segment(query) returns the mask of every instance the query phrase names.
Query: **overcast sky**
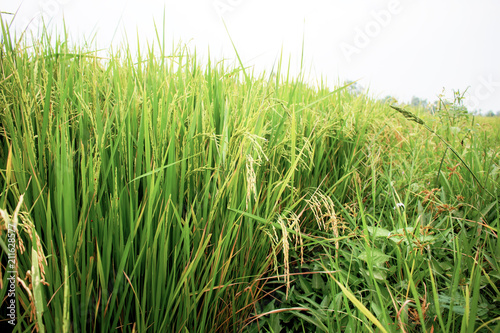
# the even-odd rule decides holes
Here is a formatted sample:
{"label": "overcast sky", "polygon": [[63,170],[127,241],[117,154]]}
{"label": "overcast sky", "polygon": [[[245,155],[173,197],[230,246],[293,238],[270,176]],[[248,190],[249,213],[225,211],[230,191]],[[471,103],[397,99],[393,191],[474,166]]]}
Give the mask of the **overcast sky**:
{"label": "overcast sky", "polygon": [[[0,11],[17,12],[13,25],[18,33],[27,26],[36,33],[42,16],[49,27],[61,30],[63,18],[74,45],[96,36],[93,46],[105,49],[111,44],[118,46],[129,38],[130,47],[135,48],[138,35],[142,44],[155,39],[154,21],[161,31],[165,16],[165,36],[168,46],[181,41],[205,58],[209,45],[211,57],[235,62],[235,54],[224,25],[224,20],[245,66],[252,66],[258,72],[264,69],[270,71],[282,48],[286,59],[291,56],[293,73],[298,72],[303,40],[305,61],[310,80],[323,76],[332,86],[340,81],[357,80],[373,96],[382,98],[390,94],[403,102],[409,102],[414,95],[433,102],[445,87],[448,98],[454,90],[463,91],[468,88],[466,104],[470,110],[476,109],[500,111],[500,1],[496,0],[379,0],[352,1],[342,0],[267,0],[168,0],[162,1],[144,0],[0,0]],[[4,20],[10,20],[12,16],[3,15]]]}

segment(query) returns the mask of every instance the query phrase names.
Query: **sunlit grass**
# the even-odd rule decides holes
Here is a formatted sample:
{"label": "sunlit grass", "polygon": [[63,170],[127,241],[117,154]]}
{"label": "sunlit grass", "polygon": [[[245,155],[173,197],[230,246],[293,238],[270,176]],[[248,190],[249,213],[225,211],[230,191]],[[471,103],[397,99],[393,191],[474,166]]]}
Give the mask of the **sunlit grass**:
{"label": "sunlit grass", "polygon": [[[386,104],[363,95],[350,94],[344,86],[332,91],[325,86],[314,87],[303,84],[302,77],[291,78],[280,61],[272,74],[255,74],[212,59],[204,66],[184,46],[160,57],[152,48],[134,58],[127,49],[109,55],[107,61],[86,50],[68,49],[66,40],[52,40],[46,33],[39,44],[29,48],[12,39],[4,24],[0,76],[0,207],[7,218],[22,200],[19,213],[17,331],[43,330],[50,332],[126,332],[331,331],[457,331],[494,330],[498,325],[499,312],[500,246],[498,239],[499,125],[477,123],[465,114],[451,125],[445,118],[402,108],[427,125],[429,130],[407,119]],[[2,272],[7,257],[2,253]]]}

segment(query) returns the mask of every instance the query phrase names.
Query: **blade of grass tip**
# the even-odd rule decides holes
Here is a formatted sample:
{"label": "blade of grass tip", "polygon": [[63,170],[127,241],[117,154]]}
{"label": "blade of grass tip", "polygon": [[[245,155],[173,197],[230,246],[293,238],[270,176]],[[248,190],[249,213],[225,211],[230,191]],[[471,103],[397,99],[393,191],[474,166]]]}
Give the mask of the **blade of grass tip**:
{"label": "blade of grass tip", "polygon": [[423,126],[430,132],[435,135],[446,145],[448,149],[450,149],[461,162],[470,173],[474,179],[482,189],[486,191],[491,197],[495,198],[495,196],[485,188],[465,161],[461,158],[457,151],[450,145],[438,134],[429,127],[423,120],[412,113],[396,106],[390,105],[390,107],[402,114],[407,120],[413,121]]}
{"label": "blade of grass tip", "polygon": [[233,41],[230,35],[227,27],[224,20],[223,19],[223,23],[229,38],[235,51],[237,57],[243,72],[245,77],[246,82],[251,88],[251,81],[245,70],[245,68]]}
{"label": "blade of grass tip", "polygon": [[468,323],[469,325],[470,311],[470,294],[469,285],[465,285],[465,295],[464,297],[465,299],[464,314],[462,318],[461,331],[461,333],[464,332],[469,332],[469,328]]}
{"label": "blade of grass tip", "polygon": [[446,150],[443,155],[438,170],[435,182],[436,187],[437,187],[439,182],[439,178],[442,168],[446,155],[447,150]]}
{"label": "blade of grass tip", "polygon": [[9,144],[7,159],[5,165],[5,180],[6,178],[5,185],[5,189],[3,201],[1,204],[1,206],[5,207],[5,203],[7,202],[8,191],[10,187],[11,183],[11,179],[13,172],[13,161],[12,144]]}
{"label": "blade of grass tip", "polygon": [[304,61],[305,41],[305,20],[304,18],[303,32],[302,45],[301,52],[300,69],[300,73],[304,72],[303,71]]}
{"label": "blade of grass tip", "polygon": [[474,331],[475,333],[482,332],[482,329],[486,327],[490,328],[489,327],[489,325],[496,321],[498,322],[496,328],[493,330],[490,329],[490,331],[492,331],[495,333],[500,333],[500,317],[496,317],[486,322],[481,325]]}
{"label": "blade of grass tip", "polygon": [[[51,95],[53,83],[53,77],[54,79],[53,72],[54,74],[53,66],[53,62],[49,60],[48,76],[48,81],[46,86],[45,97],[45,101],[43,109],[43,113],[42,130],[40,136],[40,140],[38,140],[39,148],[40,152],[44,151],[44,149],[46,134],[50,132],[48,128],[50,109]],[[43,165],[42,163],[43,154],[39,154],[39,165]]]}
{"label": "blade of grass tip", "polygon": [[[5,25],[3,19],[0,15],[0,23],[2,30],[2,45],[4,45],[7,53],[11,52],[11,55],[13,51],[12,48],[12,43],[9,28],[6,24]],[[0,48],[0,51],[2,51],[2,61],[3,59],[3,48],[4,47]]]}
{"label": "blade of grass tip", "polygon": [[63,305],[63,311],[62,332],[64,333],[69,332],[71,324],[70,321],[70,289],[69,272],[67,260],[66,245],[63,240],[63,246],[61,246],[62,253],[61,254],[62,264],[64,267],[64,279],[62,283],[64,284]]}
{"label": "blade of grass tip", "polygon": [[481,277],[481,268],[477,266],[477,262],[482,262],[480,251],[476,257],[471,276],[472,292],[472,297],[470,309],[470,314],[468,326],[468,332],[473,332],[476,321],[476,319],[479,303],[480,290],[481,284],[480,285]]}
{"label": "blade of grass tip", "polygon": [[38,329],[38,332],[44,333],[45,329],[42,318],[43,314],[43,309],[44,305],[42,293],[42,287],[40,275],[40,271],[38,261],[38,256],[37,251],[35,247],[36,242],[34,240],[34,245],[32,248],[32,265],[31,269],[32,275],[34,303],[36,312],[36,317]]}
{"label": "blade of grass tip", "polygon": [[18,216],[18,214],[24,199],[24,194],[20,196],[19,201],[14,212],[12,219],[13,227],[15,232],[17,232]]}
{"label": "blade of grass tip", "polygon": [[440,308],[438,293],[434,276],[432,267],[430,262],[429,260],[428,264],[431,283],[432,287],[432,291],[435,304],[436,312],[437,317],[442,330],[445,333],[446,329],[442,316]]}
{"label": "blade of grass tip", "polygon": [[69,279],[68,266],[65,262],[64,267],[64,290],[63,311],[63,332],[65,333],[70,331],[70,323],[69,306],[70,290],[69,283]]}

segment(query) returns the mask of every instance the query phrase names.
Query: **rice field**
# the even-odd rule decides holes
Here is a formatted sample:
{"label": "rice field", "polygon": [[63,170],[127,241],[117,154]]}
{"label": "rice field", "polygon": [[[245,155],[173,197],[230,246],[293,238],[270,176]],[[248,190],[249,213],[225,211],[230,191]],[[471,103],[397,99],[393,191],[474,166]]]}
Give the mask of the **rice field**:
{"label": "rice field", "polygon": [[[0,121],[1,295],[0,327],[24,332],[500,332],[500,255],[499,228],[500,124],[465,113],[459,101],[445,104],[434,114],[400,104],[389,104],[363,94],[352,93],[346,84],[332,90],[324,82],[306,85],[304,75],[291,76],[288,64],[281,61],[268,73],[255,73],[241,62],[230,64],[213,58],[202,64],[188,48],[180,46],[168,54],[162,42],[133,56],[127,47],[100,58],[95,50],[69,47],[69,40],[45,33],[34,46],[15,39],[2,22],[3,41],[0,58]],[[15,327],[8,323],[9,275],[15,270]],[[10,237],[15,237],[15,268],[10,265]]]}

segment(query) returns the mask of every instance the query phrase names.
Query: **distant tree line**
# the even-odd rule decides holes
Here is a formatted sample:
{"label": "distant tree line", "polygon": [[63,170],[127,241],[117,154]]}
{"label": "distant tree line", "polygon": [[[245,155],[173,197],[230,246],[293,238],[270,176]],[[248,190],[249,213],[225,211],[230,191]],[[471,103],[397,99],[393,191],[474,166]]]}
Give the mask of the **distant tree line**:
{"label": "distant tree line", "polygon": [[[444,93],[444,88],[443,91],[438,97],[438,101],[430,102],[426,99],[422,99],[414,95],[408,105],[417,108],[421,108],[433,114],[444,109],[454,112],[456,114],[466,114],[481,115],[487,117],[500,117],[500,110],[495,112],[491,110],[484,112],[481,109],[472,111],[467,109],[463,102],[467,90],[462,92],[458,91],[453,91],[453,101],[445,100]],[[365,89],[362,85],[355,81],[347,80],[343,85],[349,85],[347,88],[350,93],[356,96],[362,94]],[[392,96],[388,95],[381,100],[385,103],[391,104],[398,103],[397,99]]]}
{"label": "distant tree line", "polygon": [[[473,114],[482,115],[486,117],[500,117],[500,110],[495,112],[491,110],[485,113],[480,109],[473,112],[468,111],[466,107],[462,105],[461,100],[461,96],[455,99],[454,103],[441,99],[437,100],[432,103],[428,102],[428,100],[413,96],[409,105],[416,107],[420,107],[432,113],[434,113],[440,110],[444,107],[453,107],[462,109],[461,111]],[[397,100],[394,97],[390,96],[386,96],[383,100],[385,102],[393,102]]]}

